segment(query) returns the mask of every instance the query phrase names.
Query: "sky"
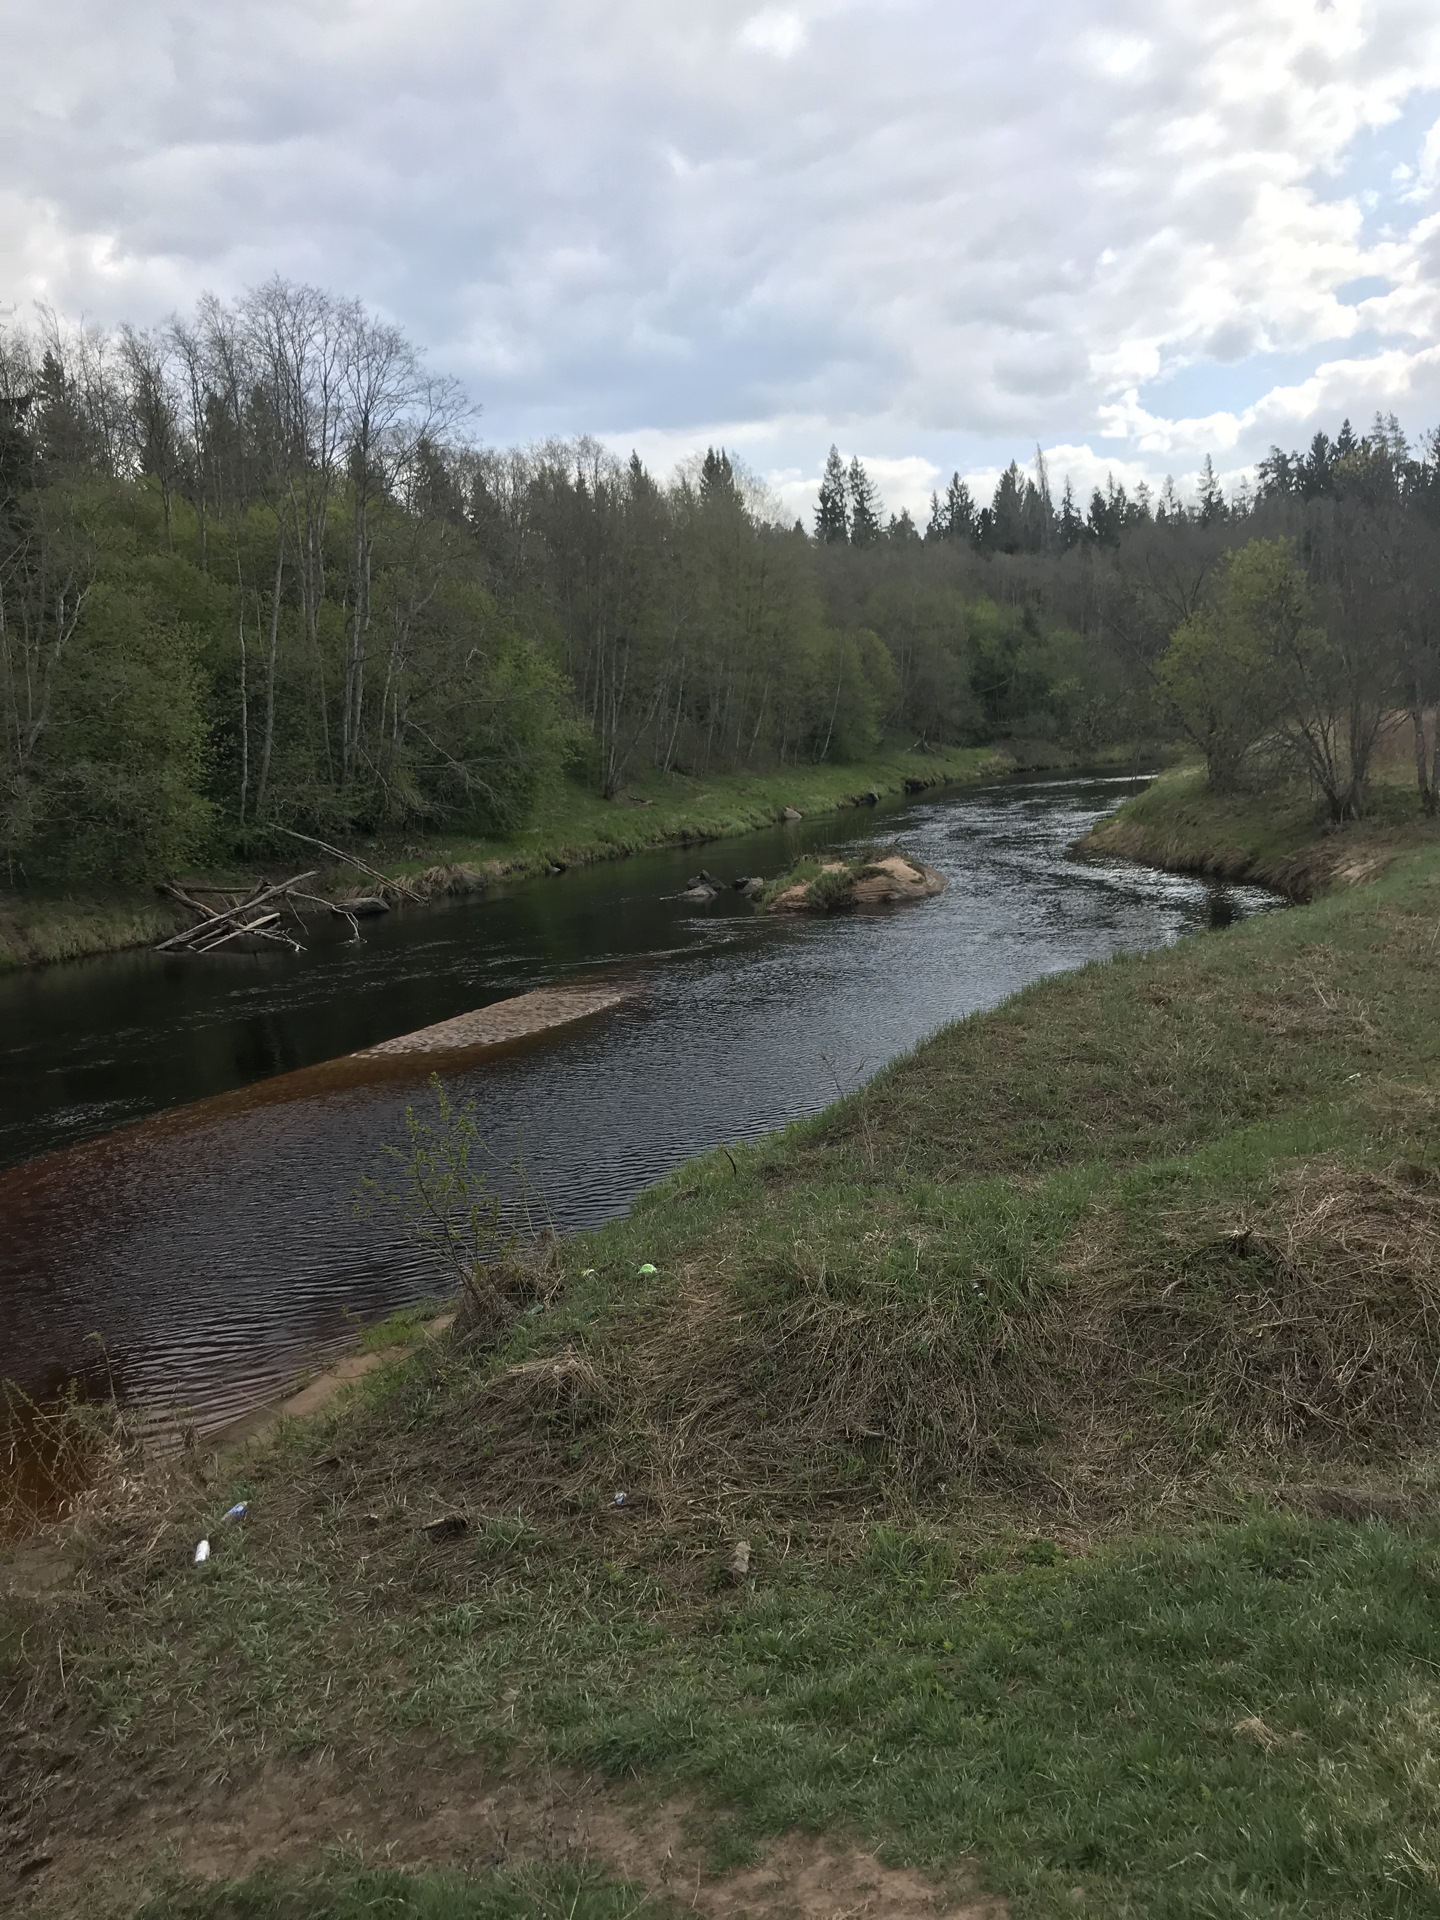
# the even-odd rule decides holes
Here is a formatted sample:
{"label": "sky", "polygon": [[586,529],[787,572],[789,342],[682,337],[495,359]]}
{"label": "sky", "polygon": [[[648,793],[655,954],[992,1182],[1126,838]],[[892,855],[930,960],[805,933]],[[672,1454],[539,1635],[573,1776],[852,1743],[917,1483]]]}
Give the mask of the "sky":
{"label": "sky", "polygon": [[37,299],[98,324],[159,322],[207,289],[228,296],[275,273],[353,295],[403,326],[480,403],[479,437],[497,444],[588,432],[663,471],[710,443],[730,447],[791,512],[808,513],[830,443],[869,465],[889,506],[923,517],[929,492],[957,470],[986,494],[1006,461],[1044,450],[1054,484],[1193,482],[1206,453],[1232,485],[1268,450],[1392,410],[1412,435],[1440,424],[1440,5],[1430,0],[891,0],[326,0],[0,0],[8,107],[0,123],[0,308],[24,316]]}

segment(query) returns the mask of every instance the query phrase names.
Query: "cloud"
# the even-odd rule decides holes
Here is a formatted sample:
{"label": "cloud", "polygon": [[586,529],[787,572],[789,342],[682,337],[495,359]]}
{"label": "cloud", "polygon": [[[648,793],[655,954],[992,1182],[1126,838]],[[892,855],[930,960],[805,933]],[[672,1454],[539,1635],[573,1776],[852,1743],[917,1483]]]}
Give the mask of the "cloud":
{"label": "cloud", "polygon": [[747,48],[770,54],[780,59],[789,59],[805,45],[807,36],[805,22],[794,12],[776,9],[768,9],[754,15],[746,21],[739,35],[740,44]]}
{"label": "cloud", "polygon": [[[7,28],[8,113],[0,127],[0,281],[12,301],[40,297],[100,319],[154,319],[208,287],[230,292],[275,270],[357,292],[427,342],[437,363],[469,380],[496,438],[594,430],[613,442],[688,450],[724,436],[800,500],[832,441],[868,450],[888,497],[915,510],[929,474],[987,473],[1038,442],[1125,472],[1193,471],[1206,449],[1242,468],[1278,438],[1391,404],[1416,430],[1440,409],[1431,345],[1440,330],[1440,19],[1429,0],[1220,0],[1201,10],[1177,0],[1014,0],[1004,9],[934,0],[805,0],[748,11],[729,0],[613,0],[601,10],[574,0],[236,0],[123,10],[98,0],[19,10]],[[1404,136],[1398,157],[1367,174],[1352,163],[1367,141]]]}

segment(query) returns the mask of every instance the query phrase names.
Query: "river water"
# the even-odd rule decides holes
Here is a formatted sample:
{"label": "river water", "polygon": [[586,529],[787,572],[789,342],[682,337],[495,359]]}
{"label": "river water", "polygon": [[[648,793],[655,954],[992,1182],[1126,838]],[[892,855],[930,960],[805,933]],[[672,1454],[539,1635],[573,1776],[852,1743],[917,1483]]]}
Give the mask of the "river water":
{"label": "river water", "polygon": [[[474,1100],[489,1151],[503,1167],[522,1162],[536,1205],[563,1231],[618,1214],[638,1191],[701,1149],[752,1137],[816,1110],[949,1021],[994,1004],[1036,977],[1165,943],[1276,904],[1272,895],[1129,866],[1080,864],[1066,856],[1071,843],[1136,785],[1129,780],[1066,778],[943,793],[683,851],[651,854],[368,922],[360,946],[320,937],[306,953],[192,960],[139,953],[81,961],[0,979],[0,1373],[40,1392],[103,1372],[129,1397],[191,1412],[201,1433],[218,1429],[272,1396],[300,1369],[352,1337],[354,1325],[436,1292],[440,1275],[401,1231],[355,1215],[359,1179],[385,1170],[384,1146],[403,1139],[405,1103],[426,1104],[429,1061],[336,1075],[317,1063],[540,985],[617,979],[634,992],[627,1004],[585,1022],[459,1062],[445,1076],[453,1097]],[[950,879],[943,896],[895,912],[777,920],[730,893],[705,908],[675,897],[700,862],[719,877],[778,872],[801,851],[854,845],[891,836]]]}

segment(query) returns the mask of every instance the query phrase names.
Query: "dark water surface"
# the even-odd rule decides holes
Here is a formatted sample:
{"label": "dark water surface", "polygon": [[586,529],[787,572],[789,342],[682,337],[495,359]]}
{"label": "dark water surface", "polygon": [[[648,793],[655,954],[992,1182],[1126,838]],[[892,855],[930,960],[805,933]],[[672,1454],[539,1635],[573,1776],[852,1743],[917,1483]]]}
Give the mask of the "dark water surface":
{"label": "dark water surface", "polygon": [[[383,1168],[383,1145],[403,1138],[405,1102],[426,1100],[423,1072],[389,1063],[367,1078],[296,1070],[545,983],[618,978],[636,991],[621,1009],[457,1064],[446,1077],[452,1095],[474,1099],[492,1153],[523,1165],[558,1228],[587,1226],[622,1211],[636,1192],[694,1153],[808,1115],[950,1020],[994,1004],[1035,977],[1153,946],[1273,905],[1273,896],[1127,866],[1078,865],[1066,848],[1135,785],[1127,780],[1067,779],[961,791],[678,852],[651,854],[367,924],[362,945],[317,944],[307,954],[180,960],[140,953],[78,962],[0,980],[0,1375],[39,1389],[95,1370],[97,1332],[122,1390],[152,1403],[194,1407],[202,1432],[236,1418],[352,1330],[346,1315],[373,1317],[436,1291],[436,1270],[396,1232],[354,1217],[358,1179]],[[950,879],[938,900],[888,913],[774,921],[731,894],[700,909],[673,896],[701,861],[718,876],[776,872],[801,850],[854,844],[891,835]]]}

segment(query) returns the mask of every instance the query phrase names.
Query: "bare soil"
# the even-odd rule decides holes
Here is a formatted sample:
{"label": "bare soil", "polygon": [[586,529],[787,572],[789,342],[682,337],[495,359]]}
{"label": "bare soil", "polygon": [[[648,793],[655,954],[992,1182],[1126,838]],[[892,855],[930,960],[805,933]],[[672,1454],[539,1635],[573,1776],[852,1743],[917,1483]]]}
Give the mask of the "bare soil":
{"label": "bare soil", "polygon": [[683,1801],[643,1801],[592,1779],[554,1770],[507,1773],[480,1759],[442,1756],[417,1744],[399,1750],[269,1765],[231,1775],[220,1757],[209,1779],[108,1781],[98,1759],[79,1766],[63,1747],[48,1754],[51,1783],[44,1810],[12,1824],[0,1847],[0,1908],[20,1914],[56,1915],[88,1908],[100,1886],[114,1894],[159,1862],[209,1881],[237,1880],[263,1864],[298,1868],[338,1843],[358,1843],[367,1858],[412,1868],[557,1862],[594,1864],[713,1920],[862,1920],[1004,1920],[1004,1904],[978,1892],[968,1875],[944,1888],[914,1870],[884,1865],[875,1855],[836,1836],[781,1836],[755,1864],[717,1872],[711,1863],[706,1820]]}

